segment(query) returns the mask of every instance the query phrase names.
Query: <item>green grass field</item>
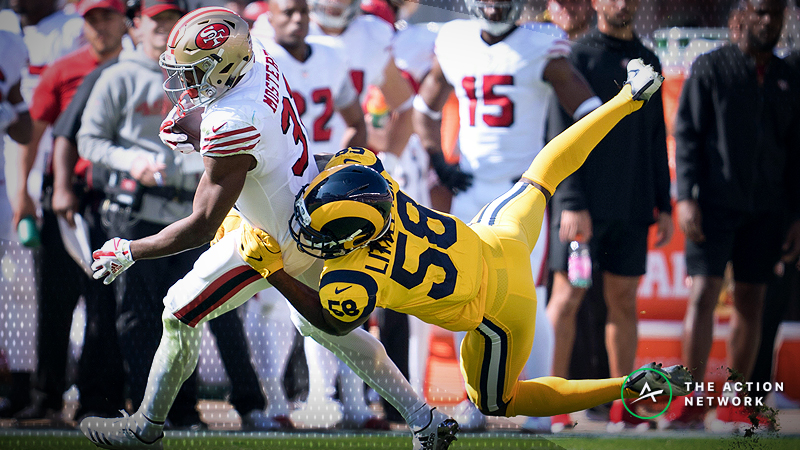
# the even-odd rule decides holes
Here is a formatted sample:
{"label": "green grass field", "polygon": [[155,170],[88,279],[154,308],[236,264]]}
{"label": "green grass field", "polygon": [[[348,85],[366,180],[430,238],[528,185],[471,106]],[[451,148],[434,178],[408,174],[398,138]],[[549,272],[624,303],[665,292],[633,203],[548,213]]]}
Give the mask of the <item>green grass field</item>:
{"label": "green grass field", "polygon": [[[462,436],[451,446],[451,450],[505,449],[632,450],[789,450],[800,449],[800,437],[774,437],[760,436],[749,438],[729,436],[698,437],[697,433],[677,433],[667,436],[662,435],[610,437],[606,435],[568,435],[544,438],[513,433],[482,433]],[[325,449],[411,449],[410,437],[403,433],[338,434],[304,433],[260,433],[252,434],[217,432],[209,432],[203,435],[180,433],[168,434],[163,444],[166,450],[229,450],[262,449],[290,450]],[[97,448],[76,431],[34,431],[15,430],[0,433],[0,450],[61,450],[82,449],[91,450]]]}

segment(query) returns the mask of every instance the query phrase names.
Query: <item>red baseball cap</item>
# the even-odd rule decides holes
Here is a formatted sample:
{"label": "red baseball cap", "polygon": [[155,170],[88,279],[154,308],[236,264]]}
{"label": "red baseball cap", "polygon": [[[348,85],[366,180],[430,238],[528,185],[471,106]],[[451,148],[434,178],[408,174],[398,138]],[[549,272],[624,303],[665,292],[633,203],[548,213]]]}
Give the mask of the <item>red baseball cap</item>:
{"label": "red baseball cap", "polygon": [[153,17],[165,11],[177,11],[181,13],[185,13],[183,7],[179,4],[178,0],[141,0],[141,13],[149,17]]}
{"label": "red baseball cap", "polygon": [[81,16],[85,16],[91,10],[99,8],[112,10],[124,15],[126,11],[126,7],[122,0],[82,0],[78,6],[78,11]]}

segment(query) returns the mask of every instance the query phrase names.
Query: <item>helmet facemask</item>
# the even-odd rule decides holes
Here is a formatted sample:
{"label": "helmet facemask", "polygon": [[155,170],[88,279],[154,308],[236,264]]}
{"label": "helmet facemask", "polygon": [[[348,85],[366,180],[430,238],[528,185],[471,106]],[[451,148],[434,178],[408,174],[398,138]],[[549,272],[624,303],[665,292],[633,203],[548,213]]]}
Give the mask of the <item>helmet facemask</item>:
{"label": "helmet facemask", "polygon": [[163,86],[168,98],[184,112],[206,105],[224,95],[252,67],[254,57],[247,23],[239,16],[227,9],[215,7],[199,8],[194,15],[180,20],[173,28],[168,39],[168,48],[159,59],[159,65],[166,70],[168,76]]}
{"label": "helmet facemask", "polygon": [[[509,31],[514,27],[522,12],[522,2],[518,0],[483,1],[479,0],[466,0],[469,13],[472,17],[480,22],[482,30],[494,36],[499,36]],[[486,8],[490,7],[500,11],[499,18],[490,19],[486,13]]]}
{"label": "helmet facemask", "polygon": [[[377,172],[360,165],[348,165],[327,170],[299,192],[295,200],[294,211],[290,219],[290,232],[300,251],[318,258],[327,259],[343,256],[379,240],[385,236],[391,225],[391,206],[393,202],[393,195],[388,185]],[[359,178],[347,180],[348,190],[340,190],[342,178],[336,178],[335,174],[344,167],[357,171],[367,169],[382,180],[378,183],[372,183],[377,178]],[[333,188],[324,185],[331,180],[328,175],[334,175]]]}
{"label": "helmet facemask", "polygon": [[[179,106],[184,112],[196,107],[203,106],[220,97],[232,87],[235,83],[252,65],[252,57],[247,61],[240,61],[239,67],[226,71],[232,74],[223,82],[215,86],[212,82],[210,75],[215,73],[216,66],[223,60],[217,55],[212,54],[202,59],[189,64],[175,64],[173,55],[166,52],[161,55],[159,63],[167,72],[168,77],[163,86],[165,93],[172,103]],[[220,49],[219,54],[223,53],[225,49]]]}
{"label": "helmet facemask", "polygon": [[360,12],[360,0],[352,0],[349,5],[345,4],[346,0],[309,0],[310,15],[313,20],[322,27],[340,30],[346,28]]}

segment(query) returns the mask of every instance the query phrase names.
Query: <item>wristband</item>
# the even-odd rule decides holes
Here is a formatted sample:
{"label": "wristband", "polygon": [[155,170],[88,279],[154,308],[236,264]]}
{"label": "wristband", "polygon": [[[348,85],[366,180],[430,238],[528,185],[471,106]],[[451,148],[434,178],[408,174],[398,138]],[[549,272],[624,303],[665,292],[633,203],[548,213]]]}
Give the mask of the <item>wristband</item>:
{"label": "wristband", "polygon": [[433,120],[440,120],[442,116],[441,111],[435,111],[431,109],[420,95],[416,95],[413,100],[412,104],[415,110],[423,114],[429,118]]}
{"label": "wristband", "polygon": [[580,119],[603,104],[600,98],[596,96],[593,96],[582,103],[575,111],[572,118],[576,121]]}

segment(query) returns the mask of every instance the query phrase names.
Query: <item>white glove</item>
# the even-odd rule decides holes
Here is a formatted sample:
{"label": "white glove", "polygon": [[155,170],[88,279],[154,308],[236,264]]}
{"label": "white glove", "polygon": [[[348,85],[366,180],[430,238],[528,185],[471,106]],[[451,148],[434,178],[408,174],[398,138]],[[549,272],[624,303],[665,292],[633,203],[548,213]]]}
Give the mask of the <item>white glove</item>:
{"label": "white glove", "polygon": [[130,241],[125,239],[116,237],[104,243],[100,250],[93,251],[92,256],[94,260],[91,267],[94,272],[93,279],[99,279],[105,276],[103,283],[107,285],[114,281],[118,275],[134,264],[130,250]]}
{"label": "white glove", "polygon": [[12,106],[10,102],[4,101],[0,103],[0,131],[6,130],[8,126],[14,123],[18,119],[18,115],[13,105]]}
{"label": "white glove", "polygon": [[188,139],[188,135],[181,133],[175,133],[172,127],[179,116],[180,113],[177,106],[174,106],[170,112],[162,122],[160,128],[159,137],[163,143],[170,147],[173,150],[177,150],[184,154],[194,153],[195,149],[193,145],[186,142]]}

